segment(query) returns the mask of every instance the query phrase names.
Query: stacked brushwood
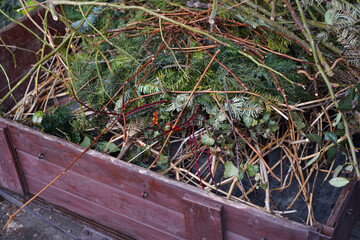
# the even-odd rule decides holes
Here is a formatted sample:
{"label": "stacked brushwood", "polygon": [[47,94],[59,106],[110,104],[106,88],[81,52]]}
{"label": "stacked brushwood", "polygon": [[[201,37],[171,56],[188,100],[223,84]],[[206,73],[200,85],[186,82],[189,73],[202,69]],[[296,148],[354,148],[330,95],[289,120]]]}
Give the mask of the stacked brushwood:
{"label": "stacked brushwood", "polygon": [[[90,2],[52,0],[48,6],[54,17],[64,22],[67,28],[67,35],[54,41],[50,35],[43,44],[57,51],[32,73],[36,84],[5,116],[28,124],[86,147],[90,147],[182,181],[225,196],[229,199],[262,205],[266,210],[282,213],[294,213],[302,203],[307,212],[293,218],[311,224],[318,220],[313,208],[314,197],[324,183],[339,187],[360,176],[353,139],[359,128],[360,107],[359,60],[359,32],[360,8],[357,4],[344,0],[321,1],[304,0],[286,1],[215,1],[210,2],[190,1],[94,1]],[[274,198],[289,188],[295,189],[285,202]],[[277,150],[276,159],[269,157]],[[340,153],[347,158],[336,158]]]}

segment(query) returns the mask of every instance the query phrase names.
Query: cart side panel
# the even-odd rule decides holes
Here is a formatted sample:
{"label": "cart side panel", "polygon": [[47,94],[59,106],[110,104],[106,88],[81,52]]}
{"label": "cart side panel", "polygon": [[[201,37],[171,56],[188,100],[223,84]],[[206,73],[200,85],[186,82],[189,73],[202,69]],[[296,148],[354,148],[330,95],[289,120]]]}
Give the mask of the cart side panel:
{"label": "cart side panel", "polygon": [[[65,174],[49,189],[39,196],[54,204],[59,205],[102,224],[129,235],[141,239],[151,239],[155,233],[156,239],[173,239],[186,239],[186,230],[212,225],[212,221],[223,222],[223,233],[230,238],[247,239],[260,239],[264,237],[268,239],[306,239],[310,227],[283,219],[242,203],[236,203],[199,189],[167,178],[137,166],[120,161],[112,157],[90,150],[74,164],[70,170]],[[44,134],[28,127],[2,119],[1,120],[7,124],[25,174],[30,192],[35,194],[53,178],[71,163],[84,149],[74,144],[58,138]],[[189,195],[191,199],[197,198],[200,206],[207,206],[220,206],[213,211],[216,219],[209,219],[205,221],[197,222],[195,228],[186,226],[184,198],[189,200]],[[129,209],[124,208],[129,204]]]}
{"label": "cart side panel", "polygon": [[[0,38],[3,42],[0,42],[0,62],[6,73],[6,77],[3,70],[0,69],[0,98],[4,97],[9,90],[9,83],[11,88],[12,87],[17,84],[40,58],[39,51],[43,46],[42,42],[38,39],[29,31],[23,27],[15,23],[12,23],[0,30]],[[15,102],[12,97],[13,97],[18,100],[22,98],[29,81],[27,80],[14,92],[13,96],[8,98],[4,103],[3,106],[6,110],[15,105]],[[52,17],[48,17],[47,24],[49,27],[49,32],[51,36],[63,34],[65,30],[63,23],[59,21],[54,21]],[[28,17],[25,16],[19,19],[20,24],[21,23],[36,34],[42,39],[43,35],[40,29],[38,29]],[[45,14],[45,9],[38,8],[31,12],[30,15],[42,28],[42,24]],[[51,48],[47,47],[45,49],[45,54],[49,52]],[[7,46],[2,46],[4,42]]]}
{"label": "cart side panel", "polygon": [[20,170],[17,164],[17,157],[14,152],[12,148],[12,143],[9,137],[8,131],[6,127],[2,127],[0,126],[0,185],[12,191],[23,195],[25,192],[21,178]]}

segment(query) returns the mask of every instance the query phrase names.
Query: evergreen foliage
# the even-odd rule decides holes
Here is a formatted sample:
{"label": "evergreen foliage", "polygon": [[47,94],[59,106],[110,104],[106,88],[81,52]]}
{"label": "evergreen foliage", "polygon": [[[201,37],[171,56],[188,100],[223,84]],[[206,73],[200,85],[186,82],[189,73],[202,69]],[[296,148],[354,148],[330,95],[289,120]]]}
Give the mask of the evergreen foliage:
{"label": "evergreen foliage", "polygon": [[[0,3],[0,9],[13,18],[16,19],[22,16],[21,13],[16,12],[16,9],[20,7],[18,0],[1,0]],[[1,14],[0,15],[0,28],[2,28],[6,26],[7,24],[11,23],[11,20],[6,17],[5,15]]]}

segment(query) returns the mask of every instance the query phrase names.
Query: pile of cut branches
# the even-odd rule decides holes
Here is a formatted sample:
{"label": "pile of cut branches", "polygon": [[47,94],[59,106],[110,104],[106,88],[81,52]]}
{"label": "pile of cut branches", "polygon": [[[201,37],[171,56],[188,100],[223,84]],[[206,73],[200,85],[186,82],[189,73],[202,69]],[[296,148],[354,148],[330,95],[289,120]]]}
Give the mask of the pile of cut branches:
{"label": "pile of cut branches", "polygon": [[[296,201],[303,201],[309,211],[304,221],[311,224],[317,220],[313,213],[313,197],[318,185],[329,180],[332,186],[341,187],[360,176],[353,139],[359,128],[360,103],[358,25],[360,6],[346,1],[311,1],[307,0],[259,2],[217,1],[206,3],[195,1],[70,1],[52,0],[48,6],[54,17],[64,22],[68,30],[56,49],[51,38],[42,41],[53,49],[50,56],[35,68],[32,76],[36,84],[13,109],[3,115],[28,124],[86,147],[96,149],[163,174],[239,201],[254,202],[264,206],[266,210],[282,213],[292,207]],[[271,197],[291,186],[299,190],[285,207]],[[276,149],[280,152],[277,160],[266,157]],[[346,156],[346,160],[335,160],[340,151]],[[262,204],[252,198],[261,194]]]}

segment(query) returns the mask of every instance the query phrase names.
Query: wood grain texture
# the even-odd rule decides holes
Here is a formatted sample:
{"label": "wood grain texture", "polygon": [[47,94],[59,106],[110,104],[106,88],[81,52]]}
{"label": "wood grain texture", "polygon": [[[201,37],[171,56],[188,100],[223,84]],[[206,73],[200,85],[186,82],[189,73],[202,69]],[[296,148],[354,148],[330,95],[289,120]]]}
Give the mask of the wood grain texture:
{"label": "wood grain texture", "polygon": [[[92,179],[74,172],[70,170],[53,184],[57,188],[77,196],[91,203],[100,205],[123,216],[133,219],[139,225],[146,223],[154,228],[161,229],[167,233],[181,237],[184,237],[185,233],[181,231],[184,227],[183,215],[177,212],[156,204],[141,196],[135,196],[124,191],[118,189],[98,182]],[[26,178],[31,177],[43,182],[49,182],[64,170],[63,168],[51,163],[18,150],[19,159],[23,167]],[[29,191],[34,194],[37,193],[30,187]],[[113,220],[116,221],[115,215]],[[156,218],[153,216],[159,216]]]}
{"label": "wood grain texture", "polygon": [[186,234],[186,239],[190,240],[194,239],[211,240],[221,240],[225,238],[224,231],[225,229],[223,225],[222,215],[223,213],[223,205],[208,200],[203,198],[199,198],[193,195],[185,194],[182,200],[183,202],[183,210],[185,218]]}
{"label": "wood grain texture", "polygon": [[[11,23],[0,30],[0,37],[2,40],[8,47],[0,46],[0,63],[3,67],[10,82],[10,87],[13,87],[31,68],[40,58],[39,51],[43,45],[33,34],[21,26],[15,23]],[[49,16],[47,23],[49,27],[49,31],[52,36],[59,35],[65,32],[64,25],[59,21],[55,21]],[[44,34],[25,16],[17,20],[30,29],[42,39]],[[9,85],[4,73],[1,69],[0,72],[0,98],[4,96],[9,90]],[[41,27],[45,14],[45,9],[37,8],[29,14]],[[29,81],[26,81],[14,92],[13,96],[18,100],[22,98]],[[8,98],[3,105],[6,109],[14,105],[15,101],[11,98]],[[49,52],[51,48],[47,47],[45,49],[45,53]],[[4,43],[0,43],[1,46]]]}
{"label": "wood grain texture", "polygon": [[[184,204],[183,199],[185,195],[194,197],[204,201],[205,206],[221,206],[223,214],[224,225],[222,231],[231,239],[259,239],[308,239],[308,232],[313,228],[272,215],[242,203],[233,202],[191,186],[172,180],[137,166],[121,161],[109,156],[90,150],[57,182],[48,190],[41,195],[44,199],[73,211],[124,233],[138,232],[138,227],[150,234],[136,235],[129,235],[142,239],[155,239],[151,237],[154,233],[157,239],[169,239],[170,234],[174,239],[185,239],[187,228],[183,210]],[[16,123],[0,119],[0,125],[7,125],[22,164],[30,192],[35,193],[53,177],[60,172],[82,152],[83,148],[56,137],[50,136]],[[107,216],[84,209],[92,209],[96,206],[101,211],[111,215]],[[125,221],[123,225],[117,227],[116,223]],[[202,224],[194,222],[196,226]],[[146,198],[142,197],[145,192]]]}
{"label": "wood grain texture", "polygon": [[348,239],[351,233],[352,228],[358,217],[360,212],[359,204],[360,196],[360,186],[359,181],[353,181],[346,185],[343,189],[335,206],[334,207],[333,211],[326,224],[330,227],[334,228],[332,239],[337,240]]}
{"label": "wood grain texture", "polygon": [[16,165],[17,157],[12,150],[12,145],[9,138],[6,127],[0,127],[0,184],[4,187],[8,189],[21,195],[25,193],[18,166]]}
{"label": "wood grain texture", "polygon": [[[180,238],[172,235],[160,229],[156,229],[146,224],[140,224],[129,217],[118,214],[118,212],[109,210],[101,205],[94,204],[84,199],[53,186],[51,186],[48,191],[46,191],[40,195],[41,198],[51,203],[65,208],[73,212],[111,228],[120,232],[130,237],[137,239],[143,239],[174,240],[179,240]],[[27,177],[29,188],[35,191],[40,191],[47,183],[43,182],[31,177]]]}
{"label": "wood grain texture", "polygon": [[[52,203],[65,208],[137,239],[181,239],[203,237],[217,239],[225,238],[230,240],[263,239],[269,240],[288,239],[327,239],[319,234],[316,228],[286,220],[245,204],[226,200],[216,195],[188,185],[169,179],[137,166],[123,162],[109,156],[90,150],[70,170],[41,195],[40,197]],[[19,193],[24,193],[16,166],[21,166],[30,192],[34,195],[74,160],[85,149],[79,146],[4,119],[0,119],[0,185]],[[0,30],[0,36],[6,44],[29,49],[33,52],[11,48],[16,60],[16,67],[12,56],[5,47],[0,47],[0,62],[4,67],[10,79],[11,87],[19,81],[37,60],[37,52],[42,46],[41,42],[25,29],[14,23]],[[359,212],[359,183],[345,188],[324,230],[329,235],[334,234],[334,239],[339,239],[346,234],[353,219],[351,215]],[[8,82],[0,70],[0,98],[8,91]],[[20,20],[39,35],[40,31],[25,17]],[[49,17],[49,25],[62,32],[64,29],[60,22],[55,22]],[[27,85],[26,81],[14,94],[15,98],[21,98]],[[45,12],[31,12],[35,21],[42,22],[40,15]],[[10,97],[4,105],[6,109],[13,105],[13,101]],[[199,210],[192,213],[187,211],[190,207]],[[13,164],[19,157],[20,165]]]}

